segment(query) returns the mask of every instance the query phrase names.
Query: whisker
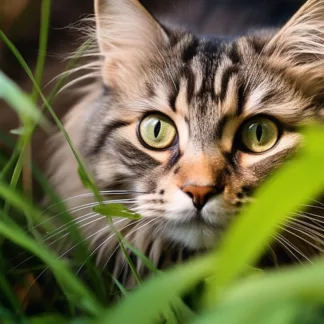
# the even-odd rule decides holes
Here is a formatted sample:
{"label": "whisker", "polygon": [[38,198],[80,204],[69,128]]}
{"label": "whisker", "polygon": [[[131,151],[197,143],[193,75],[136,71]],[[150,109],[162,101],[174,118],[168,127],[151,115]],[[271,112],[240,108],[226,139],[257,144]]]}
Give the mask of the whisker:
{"label": "whisker", "polygon": [[[84,228],[89,225],[94,223],[98,221],[106,218],[106,216],[101,216],[97,218],[96,219],[91,221],[87,223],[82,225],[83,226],[79,226],[79,229]],[[100,231],[101,233],[101,229],[94,233],[79,242],[75,245],[72,249],[78,245],[86,241],[90,238],[99,233]],[[54,244],[61,239],[70,234],[68,232],[61,237],[53,242],[52,242],[48,245],[50,246]],[[129,220],[124,218],[119,220],[115,222],[114,221],[114,225],[116,225],[124,221]],[[107,227],[106,225],[104,228],[105,230]],[[111,226],[109,223],[108,227],[110,227]]]}
{"label": "whisker", "polygon": [[[122,242],[120,242],[118,243],[116,248],[114,249],[110,255],[110,256],[106,262],[105,263],[102,269],[106,269],[105,268],[109,262],[110,260],[118,249],[123,241],[127,239],[126,238],[130,235],[126,235],[125,237],[124,235]],[[136,223],[140,224],[146,220],[142,219],[136,222],[131,224],[132,225]],[[98,254],[98,260],[101,260],[102,256],[101,250]],[[136,228],[136,225],[135,226]]]}
{"label": "whisker", "polygon": [[[91,213],[89,213],[83,216],[81,216],[61,226],[53,232],[49,233],[43,238],[45,242],[52,238],[52,237],[56,236],[69,229],[70,227],[81,224],[81,223],[90,219],[98,216],[100,214],[93,212]],[[100,217],[100,219],[106,218],[105,217],[105,216]],[[83,227],[78,226],[78,230],[79,229]],[[74,225],[70,226],[70,224],[73,224],[74,222]]]}
{"label": "whisker", "polygon": [[[271,256],[275,258],[274,261],[273,259],[275,265],[276,265],[277,268],[278,266],[278,257],[275,251],[272,247],[271,244],[267,243],[267,247],[270,252],[271,252]],[[275,234],[271,236],[275,239],[273,240],[276,240]]]}
{"label": "whisker", "polygon": [[[324,229],[324,227],[320,224],[324,224],[324,220],[318,219],[317,218],[318,215],[313,214],[311,215],[305,213],[303,214],[294,214],[297,216],[296,219],[299,219],[303,220],[301,219],[309,220],[313,223],[319,224],[318,225],[318,226]],[[321,216],[320,218],[322,218]]]}
{"label": "whisker", "polygon": [[162,234],[162,231],[166,228],[168,221],[167,223],[167,219],[163,219],[162,221],[160,220],[161,221],[160,225],[156,228],[155,233],[156,236],[160,235],[161,232]]}
{"label": "whisker", "polygon": [[305,228],[307,228],[317,230],[322,230],[320,229],[324,230],[324,227],[319,224],[316,225],[312,224],[317,222],[315,221],[313,221],[310,217],[310,220],[314,223],[308,222],[306,222],[300,219],[298,219],[296,218],[293,223],[305,226]]}
{"label": "whisker", "polygon": [[[21,262],[17,265],[8,270],[8,274],[9,273],[25,263],[31,259],[35,257],[36,256],[31,256]],[[80,229],[85,227],[95,222],[103,219],[107,217],[106,216],[102,216],[98,218],[81,226],[77,227]],[[67,233],[65,234],[59,238],[46,245],[49,247],[50,247],[59,241],[63,239],[71,233]],[[71,248],[67,253],[71,250],[78,246],[80,244],[86,241],[93,236],[98,233],[98,232],[91,235],[82,240]],[[121,222],[126,220],[127,219],[122,219],[120,220],[115,222],[115,225]],[[47,238],[44,242],[48,241],[51,238]],[[110,226],[111,225],[109,225],[105,227],[105,229]],[[58,258],[60,258],[65,255],[63,255]]]}
{"label": "whisker", "polygon": [[64,85],[58,92],[58,94],[59,94],[69,88],[78,83],[87,79],[95,79],[99,77],[101,75],[99,71],[94,72],[88,73],[77,78],[76,78],[69,82]]}
{"label": "whisker", "polygon": [[[311,263],[313,262],[297,247],[293,245],[290,241],[280,234],[276,234],[275,236],[279,243],[279,239],[281,241],[283,246],[288,249],[288,250],[297,260],[299,262],[302,264],[304,263],[292,252],[294,251],[304,258],[306,260]],[[292,248],[293,251],[291,251]],[[289,248],[290,246],[290,249]]]}
{"label": "whisker", "polygon": [[290,234],[303,241],[309,245],[313,247],[322,253],[324,252],[324,250],[322,249],[318,246],[317,245],[294,232],[296,229],[299,233],[300,232],[307,235],[309,237],[313,239],[313,237],[306,233],[302,231],[298,230],[293,227],[292,228],[291,227],[292,231],[288,229],[287,228],[287,224],[285,228],[282,228],[282,230]]}
{"label": "whisker", "polygon": [[[144,227],[150,225],[148,224],[152,224],[151,225],[147,230],[153,226],[158,222],[158,219],[155,218],[149,221],[149,222],[145,222],[146,221],[146,219],[144,219],[135,226],[133,230],[131,230],[128,234],[123,237],[123,241],[126,241],[128,237],[130,237],[136,230],[137,232]],[[106,267],[114,253],[115,253],[120,246],[120,242],[113,252],[110,257],[106,262],[103,268],[104,269]],[[143,223],[143,222],[146,223],[139,227],[137,226],[139,225]],[[155,220],[157,222],[154,222]],[[152,223],[153,221],[153,224],[150,223]]]}
{"label": "whisker", "polygon": [[[93,233],[82,240],[76,244],[74,245],[58,257],[58,259],[62,258],[64,256],[74,249],[75,248],[80,244],[85,242],[89,240],[92,237],[108,229],[111,225],[106,225],[108,226],[105,226],[97,231],[98,232]],[[120,221],[122,221],[126,220],[124,219],[122,220]]]}
{"label": "whisker", "polygon": [[[310,216],[314,218],[317,218],[324,219],[324,214],[323,216],[318,214],[314,214],[309,212],[302,212],[304,213],[299,215],[301,216],[305,214],[306,215]],[[316,219],[316,221],[320,222],[322,221],[320,221]]]}
{"label": "whisker", "polygon": [[316,226],[315,229],[314,229],[309,226],[311,225],[306,223],[307,226],[304,225],[299,223],[294,223],[296,224],[291,224],[291,227],[296,227],[294,228],[299,229],[305,231],[305,233],[308,232],[306,233],[317,235],[317,237],[322,238],[324,238],[324,237],[323,233],[317,231],[318,228]]}
{"label": "whisker", "polygon": [[[47,218],[43,221],[39,223],[27,231],[25,232],[27,233],[31,232],[32,229],[36,229],[45,223],[50,221],[66,213],[70,213],[70,214],[96,205],[97,203],[89,203],[87,204],[71,208],[61,212],[53,216]],[[42,213],[44,214],[49,208],[48,208]]]}
{"label": "whisker", "polygon": [[324,210],[324,207],[316,205],[311,205],[308,204],[304,205],[300,205],[304,207],[319,209],[322,210]]}
{"label": "whisker", "polygon": [[[55,206],[59,204],[64,203],[71,200],[86,197],[94,197],[94,194],[91,192],[87,193],[79,194],[78,195],[72,196],[62,200],[56,203],[52,204],[46,208],[43,212],[44,213]],[[125,194],[125,195],[137,193],[142,194],[142,192],[139,192],[131,190],[102,190],[98,192],[101,194],[117,195],[121,195]]]}
{"label": "whisker", "polygon": [[275,240],[287,251],[300,263],[302,264],[302,263],[298,256],[295,255],[295,254],[285,242],[280,238],[275,236]]}
{"label": "whisker", "polygon": [[[140,231],[138,230],[146,226],[150,225],[149,227],[144,230],[146,231],[152,228],[155,224],[159,222],[159,219],[157,218],[155,218],[153,219],[147,223],[143,225],[138,228],[135,228],[129,233],[124,237],[123,241],[125,240],[136,231]],[[106,262],[103,268],[104,269],[105,269],[110,260],[114,254],[120,247],[120,242],[113,252]],[[119,271],[119,275],[121,274],[123,270],[127,263],[125,259],[123,263],[123,264]]]}
{"label": "whisker", "polygon": [[[69,213],[71,214],[87,208],[93,207],[100,204],[97,202],[92,202],[87,204],[70,208],[57,214],[50,217],[48,217],[43,221],[31,228],[27,231],[25,232],[27,233],[31,232],[32,229],[36,229],[42,225],[64,214],[65,213]],[[90,197],[94,195],[92,194],[82,194],[84,195],[79,195],[71,197],[66,199],[61,202],[54,204],[50,206],[43,211],[42,215],[51,208],[58,204],[63,203],[69,200],[79,198],[86,197]],[[136,200],[131,198],[128,199],[107,200],[102,201],[105,203],[127,204],[136,202]],[[116,193],[114,194],[118,195],[121,193]]]}
{"label": "whisker", "polygon": [[[79,273],[82,269],[88,260],[104,245],[114,236],[115,236],[115,233],[114,233],[111,235],[95,248],[86,259],[84,263],[80,266],[76,273],[76,274],[80,274]],[[126,225],[119,230],[119,232],[120,232],[126,228],[137,222],[135,221],[136,222],[131,222]],[[99,256],[98,254],[98,258],[99,260]]]}
{"label": "whisker", "polygon": [[315,199],[311,199],[311,200],[320,205],[324,207],[324,203],[319,201]]}

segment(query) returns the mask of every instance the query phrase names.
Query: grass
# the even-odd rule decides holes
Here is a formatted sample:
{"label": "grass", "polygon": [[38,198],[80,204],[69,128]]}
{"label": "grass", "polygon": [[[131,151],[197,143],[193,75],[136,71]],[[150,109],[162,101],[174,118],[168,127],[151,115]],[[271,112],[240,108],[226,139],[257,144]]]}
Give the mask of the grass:
{"label": "grass", "polygon": [[[272,176],[256,195],[256,203],[243,210],[227,232],[218,249],[165,272],[158,271],[149,260],[122,238],[121,234],[116,232],[125,252],[129,249],[140,257],[154,276],[142,284],[141,279],[128,258],[140,288],[130,292],[108,273],[101,272],[95,265],[76,227],[71,225],[71,237],[76,242],[73,260],[59,257],[48,245],[43,233],[57,231],[51,221],[52,214],[32,201],[31,177],[35,178],[51,201],[63,222],[71,224],[71,217],[42,174],[32,162],[30,146],[32,135],[37,125],[47,129],[51,123],[44,117],[43,110],[47,110],[70,145],[79,166],[80,176],[84,184],[96,197],[99,203],[98,211],[107,216],[107,222],[111,222],[111,216],[115,214],[136,218],[140,215],[126,214],[115,204],[112,209],[105,206],[92,178],[51,105],[58,91],[64,85],[65,77],[60,78],[52,93],[46,98],[41,91],[42,73],[46,55],[46,48],[51,0],[43,0],[41,13],[40,48],[36,72],[32,72],[16,48],[1,31],[0,36],[15,56],[35,86],[30,94],[23,93],[14,82],[0,72],[0,98],[8,102],[19,116],[21,127],[15,131],[18,139],[15,144],[2,133],[0,138],[10,146],[14,153],[11,158],[0,154],[0,323],[7,323],[126,323],[195,323],[199,324],[216,323],[228,324],[247,323],[287,324],[292,323],[322,323],[324,319],[323,307],[324,303],[324,259],[320,258],[309,264],[268,271],[259,271],[254,266],[281,225],[288,221],[288,216],[322,192],[324,181],[323,165],[324,157],[322,142],[324,131],[321,125],[311,125],[304,130],[305,142],[298,155]],[[43,109],[35,107],[38,97],[43,101]],[[78,52],[69,64],[70,68],[82,53]],[[86,259],[84,270],[77,274],[78,270]],[[28,299],[23,299],[28,292]]]}

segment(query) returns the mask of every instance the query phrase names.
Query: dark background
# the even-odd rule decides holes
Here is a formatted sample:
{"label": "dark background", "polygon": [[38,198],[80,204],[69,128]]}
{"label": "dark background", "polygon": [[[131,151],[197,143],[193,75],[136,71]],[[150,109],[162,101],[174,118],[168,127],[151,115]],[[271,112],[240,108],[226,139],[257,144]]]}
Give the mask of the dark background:
{"label": "dark background", "polygon": [[[241,34],[251,29],[281,26],[306,0],[142,0],[143,4],[160,20],[179,25],[183,25],[200,34],[234,35]],[[63,60],[68,54],[74,52],[80,43],[80,34],[75,29],[68,27],[80,19],[93,14],[93,0],[52,0],[52,6],[49,39],[48,44],[48,53],[43,80],[44,85],[48,84],[55,76],[64,71],[67,62]],[[28,63],[33,71],[37,58],[40,8],[41,0],[0,0],[0,27],[17,47]],[[20,68],[15,59],[0,41],[0,68],[27,92],[31,90],[31,85],[24,71]],[[54,107],[60,116],[67,112],[69,108],[78,98],[78,94],[71,91],[65,91],[55,101]],[[7,131],[16,127],[18,122],[13,111],[0,102],[0,129]],[[32,146],[37,157],[45,137],[35,134],[36,145]],[[45,94],[50,92],[52,84],[44,88]]]}

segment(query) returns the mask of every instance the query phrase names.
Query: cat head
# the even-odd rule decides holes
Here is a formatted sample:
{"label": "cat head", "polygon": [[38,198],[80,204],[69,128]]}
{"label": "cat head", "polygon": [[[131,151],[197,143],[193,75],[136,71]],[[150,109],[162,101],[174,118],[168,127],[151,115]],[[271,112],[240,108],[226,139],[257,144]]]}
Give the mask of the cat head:
{"label": "cat head", "polygon": [[95,0],[96,34],[101,56],[101,93],[89,107],[84,127],[81,150],[100,188],[133,190],[134,208],[149,222],[154,220],[156,231],[154,235],[159,235],[192,249],[202,249],[214,246],[230,220],[251,197],[254,190],[288,157],[295,151],[301,140],[298,128],[313,119],[323,119],[322,97],[324,82],[324,6],[323,1],[309,0],[281,30],[269,32],[265,31],[230,40],[214,37],[199,37],[185,30],[162,26],[137,0]]}

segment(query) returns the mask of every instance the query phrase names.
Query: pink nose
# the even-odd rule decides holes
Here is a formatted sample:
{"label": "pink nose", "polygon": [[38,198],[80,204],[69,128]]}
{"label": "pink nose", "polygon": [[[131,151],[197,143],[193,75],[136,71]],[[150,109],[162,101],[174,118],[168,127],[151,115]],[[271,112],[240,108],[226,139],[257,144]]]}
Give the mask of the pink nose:
{"label": "pink nose", "polygon": [[191,185],[187,186],[183,186],[182,191],[186,193],[190,198],[191,196],[194,206],[199,210],[201,210],[211,196],[213,196],[216,192],[216,188],[212,186],[194,186]]}

